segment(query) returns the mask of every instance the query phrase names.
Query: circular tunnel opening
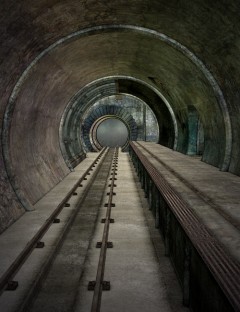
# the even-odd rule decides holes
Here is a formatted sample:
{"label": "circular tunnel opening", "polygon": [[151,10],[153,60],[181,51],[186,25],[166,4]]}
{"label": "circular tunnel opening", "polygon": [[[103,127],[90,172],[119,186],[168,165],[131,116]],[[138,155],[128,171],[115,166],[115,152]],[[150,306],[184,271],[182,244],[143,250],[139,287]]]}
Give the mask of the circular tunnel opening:
{"label": "circular tunnel opening", "polygon": [[106,147],[104,146],[111,147],[117,147],[117,146],[121,147],[125,146],[128,142],[129,138],[129,132],[127,127],[124,122],[123,123],[120,119],[114,118],[108,118],[104,120],[98,125],[98,126],[96,130],[96,136],[97,140],[101,146]]}

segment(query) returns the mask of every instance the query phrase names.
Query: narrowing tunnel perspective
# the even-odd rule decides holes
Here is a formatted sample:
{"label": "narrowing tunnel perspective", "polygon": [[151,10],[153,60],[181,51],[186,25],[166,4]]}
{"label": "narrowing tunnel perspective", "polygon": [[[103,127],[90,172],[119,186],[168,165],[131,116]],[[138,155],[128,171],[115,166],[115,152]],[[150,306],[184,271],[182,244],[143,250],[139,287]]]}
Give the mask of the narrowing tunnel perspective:
{"label": "narrowing tunnel perspective", "polygon": [[[45,215],[48,201],[56,200],[68,184],[72,185],[65,196],[1,278],[0,283],[2,297],[0,302],[6,311],[13,311],[24,292],[32,289],[20,306],[23,311],[79,311],[187,311],[200,287],[203,287],[201,277],[204,271],[204,283],[207,277],[212,288],[205,290],[218,297],[218,308],[223,307],[227,311],[232,306],[238,306],[238,301],[239,265],[227,254],[222,241],[218,240],[201,221],[195,206],[189,206],[189,199],[196,202],[198,207],[207,204],[222,215],[228,223],[236,228],[240,225],[227,215],[208,198],[194,188],[191,183],[173,170],[176,160],[183,162],[181,154],[174,155],[166,148],[158,146],[154,143],[139,142],[129,142],[129,153],[123,152],[118,147],[112,148],[106,147],[99,153],[89,153],[87,158],[69,176],[69,180],[61,183],[38,204]],[[216,304],[212,299],[208,302],[205,297],[198,300],[204,301],[204,306]],[[201,164],[198,159],[191,159],[193,167]],[[24,223],[33,223],[32,215],[29,220],[25,219]],[[183,249],[179,250],[179,245],[184,245]],[[155,148],[154,153],[149,148]]]}
{"label": "narrowing tunnel perspective", "polygon": [[0,0],[0,267],[0,312],[232,312],[240,312],[240,105],[240,0],[217,1],[201,0],[63,0]]}

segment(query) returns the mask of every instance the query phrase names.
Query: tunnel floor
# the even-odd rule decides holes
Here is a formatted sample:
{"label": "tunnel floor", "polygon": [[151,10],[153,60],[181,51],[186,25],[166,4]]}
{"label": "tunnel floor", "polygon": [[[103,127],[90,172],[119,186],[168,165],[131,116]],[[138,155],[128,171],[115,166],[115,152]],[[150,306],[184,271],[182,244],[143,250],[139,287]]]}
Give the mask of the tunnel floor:
{"label": "tunnel floor", "polygon": [[[31,311],[68,311],[67,302],[78,312],[89,311],[92,292],[87,291],[87,282],[94,279],[99,251],[94,245],[100,240],[102,225],[99,221],[104,214],[107,191],[106,177],[110,178],[110,165],[108,160],[105,164],[103,175],[98,177],[91,174],[78,190],[78,194],[70,199],[70,207],[65,208],[59,215],[61,222],[52,225],[44,237],[45,247],[41,249],[35,249],[14,279],[19,281],[19,286],[15,292],[5,291],[0,298],[0,310],[4,312],[27,311],[30,302]],[[116,205],[112,211],[113,217],[116,221],[110,228],[109,240],[113,242],[113,248],[107,251],[106,270],[106,279],[111,281],[111,291],[103,292],[102,303],[105,311],[188,311],[182,304],[182,295],[179,284],[169,259],[165,254],[165,250],[159,230],[154,227],[154,218],[137,177],[128,153],[120,153],[115,195],[112,200]],[[224,246],[225,252],[239,263],[239,216],[238,211],[239,199],[239,177],[220,171],[216,168],[201,162],[199,157],[189,157],[153,143],[135,142],[138,148],[176,191],[184,199],[201,221],[218,241]],[[97,153],[89,153],[84,161],[59,184],[35,205],[35,211],[28,212],[0,236],[0,272],[1,276],[39,228],[96,157]],[[87,201],[77,216],[79,223],[74,234],[66,230],[70,224],[70,216],[85,198]],[[54,258],[58,263],[58,268],[66,273],[59,277],[60,288],[55,283],[59,274],[58,270],[52,275],[50,267],[54,267]],[[89,199],[84,195],[91,184],[96,187]],[[66,242],[66,250],[61,254],[61,249],[64,245],[64,238]],[[74,283],[69,279],[69,275],[75,276]],[[59,297],[54,302],[52,292]],[[100,169],[104,163],[100,163],[96,166]],[[73,263],[77,264],[74,268],[68,265]],[[67,241],[67,233],[71,233]],[[50,272],[46,278],[46,271]],[[43,289],[38,296],[39,289]],[[89,200],[93,201],[92,207]],[[65,283],[61,283],[62,277]]]}
{"label": "tunnel floor", "polygon": [[[167,311],[172,311],[171,307],[168,300],[166,288],[159,264],[151,239],[144,213],[143,203],[139,191],[139,186],[135,179],[134,169],[130,162],[129,155],[122,152],[119,156],[119,162],[117,179],[116,184],[116,196],[114,196],[114,202],[116,206],[112,210],[111,216],[116,222],[110,226],[109,241],[113,242],[113,248],[107,252],[105,279],[111,282],[112,287],[111,291],[104,291],[102,297],[101,310],[106,312],[115,311]],[[78,293],[77,312],[88,311],[91,305],[92,295],[86,291],[86,287],[89,280],[95,280],[94,272],[98,262],[98,258],[99,254],[96,250],[95,243],[102,237],[102,225],[98,222],[87,257],[85,269]],[[105,217],[105,208],[100,209],[99,219]]]}
{"label": "tunnel floor", "polygon": [[[87,283],[95,278],[99,253],[99,249],[96,249],[96,242],[101,239],[101,234],[103,227],[100,221],[106,210],[104,206],[108,187],[104,182],[110,171],[106,168],[99,180],[90,177],[77,196],[71,198],[71,207],[64,209],[59,216],[62,221],[58,224],[53,224],[44,237],[45,247],[41,249],[35,249],[15,278],[19,283],[17,290],[13,292],[5,291],[0,298],[0,308],[2,312],[25,311],[90,311],[93,292],[87,290]],[[106,280],[111,280],[111,291],[105,291],[102,295],[102,311],[172,311],[188,311],[188,309],[182,306],[182,297],[181,290],[169,259],[165,257],[163,244],[159,232],[149,231],[148,224],[154,222],[146,200],[140,186],[133,166],[130,160],[129,154],[120,152],[116,186],[116,195],[113,200],[116,206],[112,211],[112,217],[116,220],[110,229],[109,240],[113,242],[113,249],[108,249],[105,273]],[[41,224],[48,216],[64,195],[68,191],[92,160],[96,157],[96,153],[90,153],[84,161],[58,185],[35,205],[36,211],[27,213],[0,237],[0,244],[4,253],[4,260],[2,260],[1,273],[7,268]],[[92,193],[85,200],[71,228],[62,239],[63,231],[76,204],[90,183],[93,187]],[[158,252],[154,251],[157,243]],[[98,214],[97,206],[101,208]]]}

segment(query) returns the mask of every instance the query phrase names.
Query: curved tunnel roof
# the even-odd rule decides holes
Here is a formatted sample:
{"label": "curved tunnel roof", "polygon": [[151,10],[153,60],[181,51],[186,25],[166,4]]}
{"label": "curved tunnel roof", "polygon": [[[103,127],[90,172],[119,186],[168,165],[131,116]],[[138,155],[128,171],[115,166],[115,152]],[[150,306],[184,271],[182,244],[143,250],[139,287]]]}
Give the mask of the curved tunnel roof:
{"label": "curved tunnel roof", "polygon": [[[130,94],[140,98],[151,107],[165,133],[170,132],[169,147],[174,147],[181,152],[186,153],[187,120],[189,107],[194,107],[198,113],[204,129],[204,149],[203,160],[219,168],[240,175],[239,145],[239,92],[238,87],[240,78],[239,43],[239,1],[221,1],[213,2],[196,0],[192,1],[126,1],[48,1],[40,0],[36,2],[35,1],[2,1],[0,22],[1,36],[0,65],[1,73],[0,80],[2,135],[3,154],[1,156],[1,187],[5,190],[1,210],[4,228],[22,213],[22,206],[18,204],[20,199],[26,210],[62,179],[69,171],[62,154],[59,142],[59,128],[66,109],[83,90],[87,90],[81,100],[90,102],[106,94]],[[168,141],[163,136],[159,143]],[[28,192],[29,184],[32,189]]]}

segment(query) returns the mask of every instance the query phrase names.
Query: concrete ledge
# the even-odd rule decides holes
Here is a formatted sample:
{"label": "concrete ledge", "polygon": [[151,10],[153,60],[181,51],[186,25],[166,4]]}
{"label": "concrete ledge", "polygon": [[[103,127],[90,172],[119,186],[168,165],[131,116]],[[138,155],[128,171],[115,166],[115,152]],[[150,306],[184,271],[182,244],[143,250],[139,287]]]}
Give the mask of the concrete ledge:
{"label": "concrete ledge", "polygon": [[[0,236],[0,276],[4,273],[27,244],[36,233],[42,225],[44,221],[48,218],[60,202],[64,199],[65,195],[69,192],[90,165],[97,157],[99,153],[89,153],[85,159],[62,181],[45,196],[34,205],[35,211],[27,212]],[[78,196],[72,196],[69,201],[70,206],[63,209],[59,216],[61,222],[52,225],[42,239],[46,246],[42,249],[35,249],[17,274],[14,279],[19,282],[19,287],[14,291],[5,291],[0,297],[0,311],[7,312],[20,311],[21,307],[31,294],[32,291],[52,257],[67,227],[73,213],[92,179],[92,177],[100,164],[99,162],[87,180],[83,182],[83,187],[78,188]]]}
{"label": "concrete ledge", "polygon": [[[190,158],[153,143],[137,143],[131,145],[131,153],[143,187],[156,220],[156,226],[160,227],[165,243],[166,255],[171,257],[183,289],[183,302],[194,310],[201,311],[230,311],[239,306],[239,281],[238,277],[240,273],[239,258],[239,239],[238,220],[233,224],[231,220],[235,220],[217,203],[210,199],[215,193],[210,192],[204,196],[206,190],[200,188],[202,184],[198,182],[198,190],[189,180],[189,176],[193,179],[199,175],[205,177],[203,185],[211,187],[211,166],[201,163],[195,159],[194,167]],[[232,185],[236,185],[233,180],[236,176],[230,180]],[[188,170],[192,163],[193,170]],[[222,175],[227,173],[216,171]],[[199,168],[196,160],[200,163]],[[217,169],[213,168],[212,173]],[[184,177],[185,169],[187,173]]]}

